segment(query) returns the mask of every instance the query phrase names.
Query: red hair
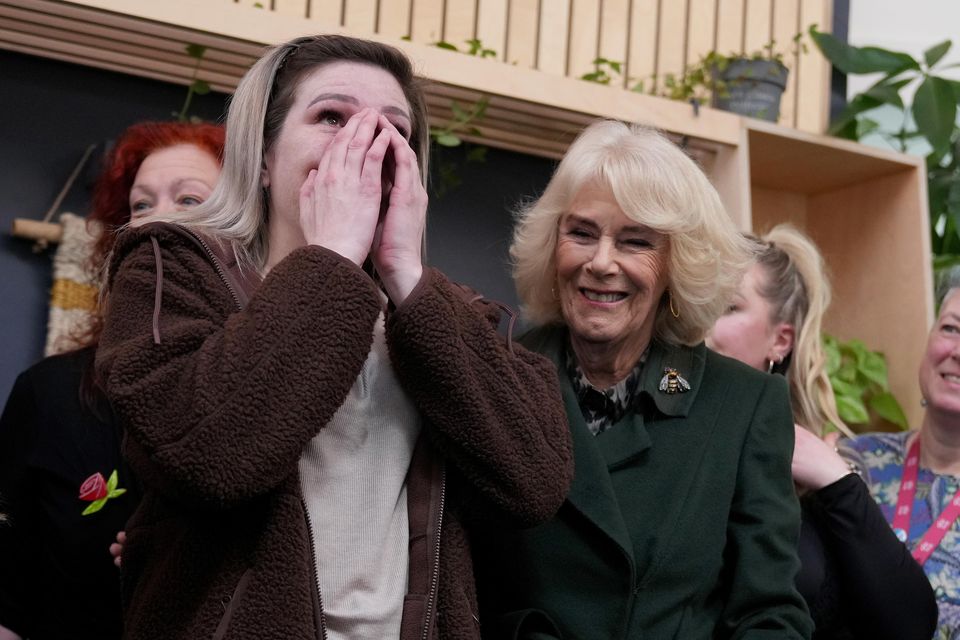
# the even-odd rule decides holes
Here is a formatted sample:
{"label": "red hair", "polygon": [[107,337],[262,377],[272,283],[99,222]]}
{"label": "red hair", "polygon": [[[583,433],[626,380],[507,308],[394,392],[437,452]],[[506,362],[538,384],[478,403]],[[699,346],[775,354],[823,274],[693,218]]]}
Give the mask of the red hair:
{"label": "red hair", "polygon": [[[107,258],[114,246],[117,232],[121,227],[129,222],[131,217],[129,195],[140,167],[144,160],[155,151],[182,144],[192,144],[208,152],[222,165],[225,131],[222,126],[205,123],[198,124],[174,122],[145,122],[132,125],[122,133],[105,157],[102,170],[94,186],[87,222],[97,221],[104,227],[95,244],[90,259],[90,268],[96,273],[101,273]],[[81,346],[97,344],[102,330],[102,319],[99,309],[93,316],[91,324],[72,337]]]}
{"label": "red hair", "polygon": [[155,151],[180,144],[192,144],[208,152],[222,165],[225,134],[223,126],[204,123],[199,124],[175,122],[145,122],[132,125],[119,137],[105,158],[104,167],[94,187],[88,221],[96,221],[102,224],[103,230],[95,246],[91,259],[91,266],[99,273],[113,247],[117,230],[130,221],[129,195],[138,171],[143,161]]}

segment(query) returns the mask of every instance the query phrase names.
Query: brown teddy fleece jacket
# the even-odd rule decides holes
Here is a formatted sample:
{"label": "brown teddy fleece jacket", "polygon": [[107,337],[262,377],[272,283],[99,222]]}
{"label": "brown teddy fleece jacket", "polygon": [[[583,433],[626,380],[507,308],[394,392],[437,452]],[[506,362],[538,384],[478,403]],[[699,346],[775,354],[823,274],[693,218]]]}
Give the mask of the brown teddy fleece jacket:
{"label": "brown teddy fleece jacket", "polygon": [[[97,372],[126,431],[123,450],[144,486],[144,499],[127,526],[123,576],[126,638],[320,638],[324,636],[322,605],[307,523],[298,474],[300,452],[339,408],[367,357],[381,305],[377,287],[366,273],[339,255],[316,246],[301,247],[282,260],[263,281],[244,292],[232,264],[221,274],[203,248],[174,226],[151,224],[121,234],[111,264],[109,307],[97,357]],[[523,526],[546,520],[561,506],[573,474],[571,447],[554,367],[544,358],[503,342],[489,322],[490,306],[473,302],[435,270],[425,269],[424,277],[402,306],[388,313],[386,331],[392,363],[403,386],[424,417],[424,435],[407,480],[411,521],[410,583],[428,582],[425,592],[412,590],[405,603],[401,637],[479,638],[479,622],[469,544],[470,522],[491,518]],[[414,524],[427,521],[440,532],[438,549]]]}

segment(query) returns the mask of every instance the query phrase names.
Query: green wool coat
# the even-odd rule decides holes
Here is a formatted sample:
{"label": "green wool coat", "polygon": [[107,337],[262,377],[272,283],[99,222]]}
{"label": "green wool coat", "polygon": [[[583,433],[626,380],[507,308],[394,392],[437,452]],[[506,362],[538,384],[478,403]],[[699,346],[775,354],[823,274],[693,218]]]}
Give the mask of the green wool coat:
{"label": "green wool coat", "polygon": [[[791,478],[793,426],[787,387],[782,377],[767,375],[708,350],[703,344],[690,348],[653,343],[642,376],[639,409],[596,437],[588,431],[563,362],[566,329],[538,329],[523,338],[524,345],[551,358],[557,366],[574,445],[575,477],[569,496],[554,519],[524,531],[493,522],[474,543],[480,598],[480,621],[485,638],[694,640],[715,638],[772,639],[809,639],[813,627],[803,600],[795,588],[800,513]],[[667,366],[676,369],[692,389],[671,394],[659,389]]]}

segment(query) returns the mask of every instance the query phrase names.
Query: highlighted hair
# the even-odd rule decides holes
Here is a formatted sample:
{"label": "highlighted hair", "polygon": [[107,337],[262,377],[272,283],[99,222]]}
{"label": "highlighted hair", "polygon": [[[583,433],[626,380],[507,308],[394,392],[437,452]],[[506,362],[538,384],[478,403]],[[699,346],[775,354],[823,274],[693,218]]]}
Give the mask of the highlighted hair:
{"label": "highlighted hair", "polygon": [[774,365],[774,370],[784,374],[788,381],[795,420],[809,431],[821,436],[824,426],[829,422],[846,435],[853,435],[838,415],[833,390],[826,371],[826,359],[821,336],[823,319],[831,299],[830,287],[823,258],[814,243],[806,236],[792,226],[784,224],[775,227],[756,242],[757,254],[756,261],[765,276],[757,291],[770,303],[773,323],[787,322],[793,326],[795,335],[793,348],[782,363]]}
{"label": "highlighted hair", "polygon": [[[665,137],[649,127],[612,121],[598,121],[588,126],[572,144],[540,198],[520,209],[510,251],[516,287],[528,320],[539,325],[562,322],[560,305],[553,293],[556,280],[555,254],[559,222],[579,190],[593,184],[608,188],[622,211],[629,218],[669,237],[668,290],[658,307],[653,336],[670,344],[697,344],[725,309],[750,261],[749,244],[730,221],[713,186],[692,159]],[[675,319],[668,309],[670,293],[680,317]]]}

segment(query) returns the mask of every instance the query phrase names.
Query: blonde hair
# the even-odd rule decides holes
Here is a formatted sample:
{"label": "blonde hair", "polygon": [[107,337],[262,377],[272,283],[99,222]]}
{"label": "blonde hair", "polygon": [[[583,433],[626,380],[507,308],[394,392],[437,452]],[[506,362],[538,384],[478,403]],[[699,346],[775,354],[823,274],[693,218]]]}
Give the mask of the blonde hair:
{"label": "blonde hair", "polygon": [[327,34],[303,37],[269,48],[242,78],[229,103],[222,174],[209,199],[192,209],[184,212],[154,214],[141,222],[168,221],[214,236],[231,244],[241,264],[263,271],[269,248],[268,225],[268,198],[260,181],[265,154],[277,138],[303,76],[325,64],[343,61],[371,64],[386,70],[397,80],[410,106],[412,123],[411,144],[418,157],[422,181],[426,182],[429,148],[429,129],[421,82],[414,76],[411,62],[398,49],[380,43],[344,36]]}
{"label": "blonde hair", "polygon": [[790,225],[784,224],[775,227],[757,241],[757,262],[765,277],[758,287],[758,292],[771,306],[772,323],[788,323],[794,327],[794,346],[782,363],[775,364],[773,370],[784,374],[788,381],[794,415],[797,423],[819,436],[828,422],[847,435],[853,434],[838,415],[833,390],[826,371],[826,355],[823,348],[821,332],[823,319],[831,299],[830,287],[823,258],[814,243],[806,236]]}
{"label": "blonde hair", "polygon": [[[666,343],[692,345],[698,343],[726,307],[750,261],[749,244],[730,221],[713,186],[694,162],[669,140],[651,128],[614,121],[597,121],[587,127],[569,148],[541,197],[520,209],[510,249],[515,283],[527,319],[538,325],[563,322],[560,305],[553,292],[556,279],[555,249],[558,237],[558,223],[579,190],[588,185],[606,186],[627,217],[669,237],[668,288],[656,312],[654,336]],[[667,311],[671,294],[678,319]]]}

